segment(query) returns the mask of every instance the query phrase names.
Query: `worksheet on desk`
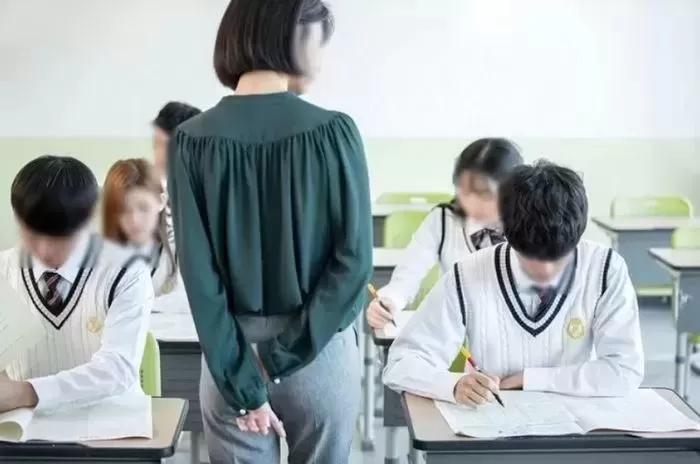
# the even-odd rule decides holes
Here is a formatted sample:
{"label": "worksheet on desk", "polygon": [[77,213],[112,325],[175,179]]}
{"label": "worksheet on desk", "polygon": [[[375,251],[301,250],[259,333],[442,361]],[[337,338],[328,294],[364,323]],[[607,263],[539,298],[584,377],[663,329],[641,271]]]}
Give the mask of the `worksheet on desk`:
{"label": "worksheet on desk", "polygon": [[396,325],[389,323],[384,327],[384,333],[387,337],[391,337],[395,338],[406,325],[415,312],[416,311],[400,311],[395,314],[394,319]]}
{"label": "worksheet on desk", "polygon": [[449,426],[456,434],[479,438],[488,438],[535,435],[552,435],[579,434],[584,431],[577,425],[575,417],[569,411],[561,398],[538,392],[502,391],[498,393],[506,406],[502,406],[496,402],[477,407],[435,401],[436,406]]}
{"label": "worksheet on desk", "polygon": [[20,355],[31,349],[47,335],[46,331],[37,313],[31,310],[14,289],[8,284],[0,281],[0,373],[4,370],[6,366],[17,360]]}

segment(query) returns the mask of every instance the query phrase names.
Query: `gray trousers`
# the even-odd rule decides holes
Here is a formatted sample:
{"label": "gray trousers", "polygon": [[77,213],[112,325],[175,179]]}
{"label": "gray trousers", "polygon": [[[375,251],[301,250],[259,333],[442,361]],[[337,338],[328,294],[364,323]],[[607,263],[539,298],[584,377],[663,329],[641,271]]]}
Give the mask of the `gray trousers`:
{"label": "gray trousers", "polygon": [[[344,464],[348,462],[351,446],[355,433],[360,404],[360,358],[354,330],[352,326],[346,330],[335,335],[317,358],[304,368],[277,384],[269,383],[268,388],[271,407],[283,423],[286,431],[289,453],[288,464]],[[205,437],[211,464],[280,464],[280,438],[272,431],[266,436],[257,433],[243,432],[236,425],[236,412],[225,401],[219,392],[203,358],[200,385],[200,403],[203,419]]]}

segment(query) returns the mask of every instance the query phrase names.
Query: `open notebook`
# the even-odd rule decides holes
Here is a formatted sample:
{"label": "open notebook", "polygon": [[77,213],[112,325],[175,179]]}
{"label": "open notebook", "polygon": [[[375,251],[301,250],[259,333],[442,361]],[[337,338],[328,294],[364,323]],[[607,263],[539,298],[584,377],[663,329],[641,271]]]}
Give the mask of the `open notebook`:
{"label": "open notebook", "polygon": [[449,426],[456,434],[478,438],[492,438],[518,436],[582,434],[596,430],[611,430],[638,433],[700,430],[700,424],[689,418],[651,389],[640,389],[624,398],[579,398],[548,393],[515,391],[500,391],[505,408],[493,402],[477,408],[436,401],[436,406]]}
{"label": "open notebook", "polygon": [[0,441],[9,441],[18,442],[36,440],[59,442],[81,442],[95,440],[107,440],[125,438],[153,438],[151,397],[131,394],[127,396],[111,398],[89,407],[65,409],[48,414],[35,413],[29,409],[21,409],[0,414]]}

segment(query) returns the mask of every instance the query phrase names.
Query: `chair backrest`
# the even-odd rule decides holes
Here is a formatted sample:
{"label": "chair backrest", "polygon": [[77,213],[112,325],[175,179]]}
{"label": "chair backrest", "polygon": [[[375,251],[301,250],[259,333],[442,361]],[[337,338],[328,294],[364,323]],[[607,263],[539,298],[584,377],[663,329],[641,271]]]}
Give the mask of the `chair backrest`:
{"label": "chair backrest", "polygon": [[422,281],[419,289],[416,295],[411,304],[411,308],[409,308],[413,310],[417,310],[422,302],[428,294],[439,279],[440,277],[440,270],[439,266],[435,266],[426,276]]}
{"label": "chair backrest", "polygon": [[700,227],[681,227],[674,231],[671,238],[671,244],[672,248],[681,248],[700,249]]}
{"label": "chair backrest", "polygon": [[426,217],[428,213],[423,211],[397,211],[392,213],[385,219],[384,228],[383,246],[387,248],[405,248],[410,242],[414,233],[419,227]]}
{"label": "chair backrest", "polygon": [[150,331],[147,336],[144,352],[140,369],[140,380],[142,389],[147,396],[157,397],[161,395],[161,373],[160,354],[158,341]]}
{"label": "chair backrest", "polygon": [[432,192],[385,192],[378,197],[375,203],[377,204],[392,205],[410,205],[419,204],[434,205],[443,202],[447,202],[451,200],[454,195],[446,193]]}
{"label": "chair backrest", "polygon": [[642,197],[619,197],[614,199],[611,205],[610,217],[691,217],[693,214],[693,209],[689,200],[683,197],[665,196],[644,196]]}

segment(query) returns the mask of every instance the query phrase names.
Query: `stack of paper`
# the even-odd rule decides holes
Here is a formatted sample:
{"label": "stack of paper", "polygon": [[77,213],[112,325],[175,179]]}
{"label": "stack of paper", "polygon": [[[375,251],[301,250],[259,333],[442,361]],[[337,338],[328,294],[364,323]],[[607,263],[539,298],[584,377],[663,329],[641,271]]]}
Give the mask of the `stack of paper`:
{"label": "stack of paper", "polygon": [[16,410],[8,413],[0,414],[0,440],[9,441],[21,441],[38,440],[60,442],[81,442],[95,440],[107,440],[133,437],[144,438],[152,438],[153,434],[151,398],[144,395],[129,394],[122,397],[111,398],[91,406],[80,408],[69,408],[45,414],[35,413],[28,409]]}
{"label": "stack of paper", "polygon": [[406,325],[415,312],[416,311],[400,311],[395,314],[394,319],[396,325],[389,323],[385,326],[383,330],[386,337],[395,338]]}
{"label": "stack of paper", "polygon": [[577,398],[548,393],[513,391],[501,391],[501,395],[505,408],[494,402],[477,408],[436,401],[436,406],[449,426],[456,434],[479,438],[509,437],[513,436],[581,434],[596,430],[612,430],[630,432],[669,432],[691,430],[700,430],[700,424],[687,417],[651,389],[641,389],[623,398]]}

